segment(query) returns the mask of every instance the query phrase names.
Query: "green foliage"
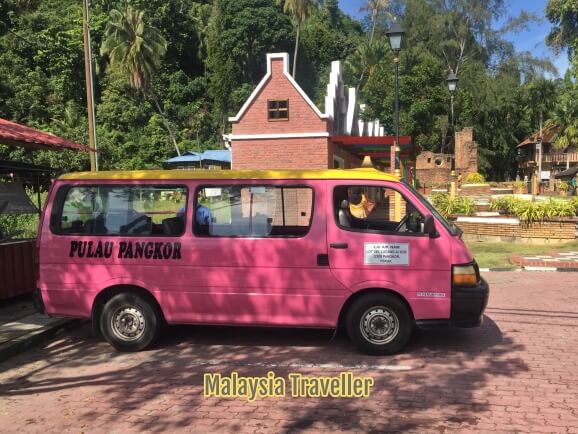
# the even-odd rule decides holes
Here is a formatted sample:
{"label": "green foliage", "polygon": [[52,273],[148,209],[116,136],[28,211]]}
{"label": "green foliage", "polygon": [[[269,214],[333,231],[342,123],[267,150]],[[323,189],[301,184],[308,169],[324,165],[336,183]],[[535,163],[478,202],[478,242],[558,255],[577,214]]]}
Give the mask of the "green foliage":
{"label": "green foliage", "polygon": [[475,172],[476,173],[471,173],[467,175],[464,181],[465,184],[475,184],[484,183],[486,180],[484,176],[479,173]]}
{"label": "green foliage", "polygon": [[528,224],[535,222],[539,222],[545,219],[561,217],[571,217],[575,216],[578,209],[576,204],[578,201],[549,199],[548,201],[535,202],[518,198],[511,196],[503,196],[491,199],[490,208],[491,211],[500,211],[506,214],[513,215],[520,219],[523,223]]}
{"label": "green foliage", "polygon": [[[503,37],[503,31],[522,28],[534,17],[524,13],[498,28],[505,10],[505,0],[393,1],[371,0],[363,7],[368,16],[360,22],[339,11],[339,1],[286,0],[278,3],[270,0],[92,0],[90,7],[98,141],[100,166],[104,168],[157,167],[178,150],[218,148],[229,125],[226,118],[236,113],[266,71],[265,54],[271,52],[294,52],[299,34],[296,75],[299,83],[322,111],[331,61],[343,60],[345,85],[359,87],[359,102],[365,104],[364,120],[378,118],[388,134],[393,133],[394,69],[385,31],[394,15],[400,19],[407,33],[399,65],[401,133],[411,135],[414,144],[424,150],[453,152],[450,100],[446,79],[450,68],[457,72],[460,79],[455,97],[455,129],[472,125],[480,156],[479,171],[490,180],[514,179],[517,166],[515,146],[548,118],[563,126],[559,145],[575,140],[578,95],[570,79],[562,83],[541,78],[543,71],[551,72],[552,65],[525,53],[517,53]],[[0,1],[0,116],[86,144],[87,137],[81,3],[75,0]],[[557,47],[576,51],[574,0],[549,0],[547,11]],[[87,155],[76,153],[27,152],[0,146],[0,157],[47,165],[66,171],[89,168]],[[301,23],[300,5],[322,3],[322,7],[307,7],[307,19]]]}
{"label": "green foliage", "polygon": [[[10,239],[35,238],[37,235],[39,221],[39,217],[36,213],[34,214],[0,215],[0,233],[2,237]],[[27,187],[26,192],[32,202],[37,206],[37,193],[31,189]],[[41,191],[41,206],[43,207],[46,199],[47,193],[46,191]]]}
{"label": "green foliage", "polygon": [[452,198],[449,194],[443,193],[436,193],[432,195],[431,202],[441,215],[445,217],[456,214],[473,215],[475,212],[475,205],[472,199],[467,197],[458,197]]}
{"label": "green foliage", "polygon": [[564,181],[560,181],[556,183],[556,190],[566,192],[570,189],[570,185],[568,182]]}

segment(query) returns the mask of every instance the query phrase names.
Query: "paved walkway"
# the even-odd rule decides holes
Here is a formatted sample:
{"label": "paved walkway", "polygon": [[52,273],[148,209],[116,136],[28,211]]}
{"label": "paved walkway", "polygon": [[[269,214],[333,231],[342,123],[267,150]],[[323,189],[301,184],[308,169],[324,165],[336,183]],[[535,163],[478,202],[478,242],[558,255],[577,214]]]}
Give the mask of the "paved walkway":
{"label": "paved walkway", "polygon": [[[415,333],[405,353],[389,357],[362,356],[343,338],[331,339],[331,332],[275,329],[192,327],[175,327],[166,332],[161,342],[153,350],[132,354],[118,354],[98,338],[92,337],[87,324],[50,342],[0,363],[0,426],[3,432],[71,433],[126,432],[213,432],[217,433],[272,432],[479,432],[578,432],[578,273],[530,273],[503,272],[485,274],[491,284],[491,297],[484,325],[476,329]],[[369,398],[358,399],[318,398],[260,398],[251,403],[238,398],[203,398],[202,374],[212,372],[227,375],[234,371],[242,375],[265,375],[270,371],[285,378],[292,373],[330,376],[345,371],[373,377],[376,383]]]}
{"label": "paved walkway", "polygon": [[578,270],[578,251],[573,251],[571,252],[559,253],[547,255],[533,256],[513,256],[511,259],[516,265],[526,269],[539,268],[551,268],[574,269]]}
{"label": "paved walkway", "polygon": [[58,318],[50,318],[37,312],[30,297],[21,296],[17,298],[9,300],[3,300],[0,304],[0,361],[1,361],[24,349],[41,341],[48,335],[56,333],[60,327],[70,322],[68,319]]}

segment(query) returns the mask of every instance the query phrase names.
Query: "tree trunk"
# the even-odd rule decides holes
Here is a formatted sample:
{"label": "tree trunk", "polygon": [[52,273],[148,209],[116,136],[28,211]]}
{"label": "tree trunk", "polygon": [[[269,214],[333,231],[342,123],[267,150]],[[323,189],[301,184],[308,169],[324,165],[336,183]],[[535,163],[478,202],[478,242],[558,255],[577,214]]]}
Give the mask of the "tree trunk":
{"label": "tree trunk", "polygon": [[296,72],[297,59],[298,53],[298,49],[300,33],[300,22],[298,19],[297,25],[296,40],[294,54],[293,69],[292,76],[295,80]]}
{"label": "tree trunk", "polygon": [[372,27],[370,37],[370,45],[371,47],[374,37],[375,28],[376,22],[376,15],[378,14],[372,14]]}
{"label": "tree trunk", "polygon": [[151,98],[155,104],[158,111],[161,117],[173,144],[176,150],[178,156],[180,156],[181,155],[174,135],[162,109],[161,108],[159,103],[156,97],[151,93]]}

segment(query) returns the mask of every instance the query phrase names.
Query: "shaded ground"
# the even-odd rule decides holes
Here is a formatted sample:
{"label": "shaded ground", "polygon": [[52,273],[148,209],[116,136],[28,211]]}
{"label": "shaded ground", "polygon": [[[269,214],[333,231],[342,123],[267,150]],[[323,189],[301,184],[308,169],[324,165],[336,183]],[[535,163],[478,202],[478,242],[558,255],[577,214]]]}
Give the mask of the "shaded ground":
{"label": "shaded ground", "polygon": [[[492,294],[484,325],[477,329],[415,333],[406,352],[392,357],[371,357],[357,354],[347,340],[327,332],[274,329],[195,327],[172,327],[153,350],[134,354],[118,354],[99,339],[91,337],[88,324],[41,348],[37,348],[0,364],[0,429],[4,432],[125,432],[129,431],[252,432],[329,432],[352,431],[366,432],[407,431],[415,432],[476,431],[578,432],[578,332],[578,275],[574,273],[488,273]],[[287,378],[288,373],[334,376],[344,371],[373,377],[376,383],[368,399],[339,399],[263,398],[250,403],[240,399],[202,397],[202,373],[217,372],[226,375],[234,371],[242,375],[265,375],[269,370]]]}

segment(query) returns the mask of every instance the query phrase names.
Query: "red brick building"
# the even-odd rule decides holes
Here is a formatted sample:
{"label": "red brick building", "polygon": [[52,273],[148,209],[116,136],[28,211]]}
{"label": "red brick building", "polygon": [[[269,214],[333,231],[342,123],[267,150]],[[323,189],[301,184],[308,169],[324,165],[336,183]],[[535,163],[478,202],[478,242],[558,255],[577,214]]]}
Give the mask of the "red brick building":
{"label": "red brick building", "polygon": [[[383,168],[388,167],[394,137],[382,135],[384,130],[377,121],[368,123],[357,120],[358,109],[355,90],[351,87],[346,93],[341,77],[340,62],[333,62],[325,103],[325,112],[320,111],[289,73],[289,57],[287,53],[267,54],[267,73],[235,116],[228,119],[232,125],[232,133],[225,137],[232,149],[232,169],[293,169],[298,168],[315,169],[359,167],[364,155],[372,155]],[[410,145],[409,136],[401,140],[406,155]]]}

